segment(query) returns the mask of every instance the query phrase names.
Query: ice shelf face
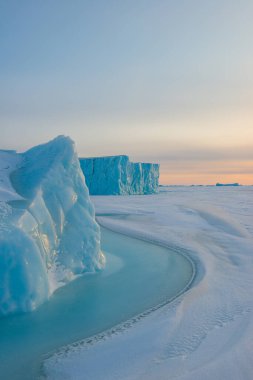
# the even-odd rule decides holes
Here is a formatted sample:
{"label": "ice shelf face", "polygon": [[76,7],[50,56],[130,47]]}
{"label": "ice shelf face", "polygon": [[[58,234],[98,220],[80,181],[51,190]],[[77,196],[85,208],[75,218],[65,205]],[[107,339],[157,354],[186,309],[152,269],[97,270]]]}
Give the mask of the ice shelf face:
{"label": "ice shelf face", "polygon": [[123,155],[121,156],[102,157],[94,158],[80,158],[80,163],[91,195],[113,195],[121,194],[119,195],[136,194],[151,194],[157,192],[159,179],[159,164],[145,163],[131,163],[128,156]]}
{"label": "ice shelf face", "polygon": [[76,276],[85,272],[95,271],[103,267],[104,257],[100,250],[100,232],[99,227],[95,221],[94,212],[73,142],[68,137],[60,136],[48,143],[33,148],[22,154],[0,151],[0,164],[2,159],[6,170],[5,181],[0,178],[6,190],[0,189],[3,197],[0,201],[0,316],[12,313],[24,312],[33,310],[47,299],[56,288],[65,284]]}

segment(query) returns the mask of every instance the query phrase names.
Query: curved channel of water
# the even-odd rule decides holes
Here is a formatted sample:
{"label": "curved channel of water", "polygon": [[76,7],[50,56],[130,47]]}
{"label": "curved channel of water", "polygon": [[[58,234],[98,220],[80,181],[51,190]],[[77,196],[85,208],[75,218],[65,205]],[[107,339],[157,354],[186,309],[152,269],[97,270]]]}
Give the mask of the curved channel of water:
{"label": "curved channel of water", "polygon": [[33,380],[37,378],[42,360],[45,354],[67,344],[97,334],[149,309],[172,299],[182,291],[191,281],[193,274],[192,263],[185,257],[165,248],[136,239],[125,236],[102,228],[102,248],[107,257],[107,265],[105,270],[96,274],[82,276],[66,286],[57,290],[50,300],[36,311],[32,313],[0,319],[0,378],[7,380]]}

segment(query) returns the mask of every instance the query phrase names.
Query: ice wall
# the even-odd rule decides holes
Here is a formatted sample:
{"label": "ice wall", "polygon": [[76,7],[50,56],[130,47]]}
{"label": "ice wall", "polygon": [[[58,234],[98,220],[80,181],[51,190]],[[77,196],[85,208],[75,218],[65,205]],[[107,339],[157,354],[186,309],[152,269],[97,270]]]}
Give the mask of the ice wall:
{"label": "ice wall", "polygon": [[68,137],[60,136],[46,144],[35,147],[22,154],[12,153],[17,156],[18,167],[10,173],[9,177],[16,199],[12,196],[10,201],[0,202],[0,315],[29,311],[34,309],[48,298],[56,288],[66,283],[78,275],[88,271],[95,271],[103,266],[104,258],[100,250],[100,231],[94,217],[94,210],[90,200],[73,142]]}
{"label": "ice wall", "polygon": [[86,182],[91,195],[108,195],[119,194],[123,195],[132,194],[151,194],[157,192],[159,179],[159,165],[150,163],[133,163],[129,161],[129,157],[124,155],[119,156],[115,156],[91,158],[80,158],[81,167],[85,176]]}

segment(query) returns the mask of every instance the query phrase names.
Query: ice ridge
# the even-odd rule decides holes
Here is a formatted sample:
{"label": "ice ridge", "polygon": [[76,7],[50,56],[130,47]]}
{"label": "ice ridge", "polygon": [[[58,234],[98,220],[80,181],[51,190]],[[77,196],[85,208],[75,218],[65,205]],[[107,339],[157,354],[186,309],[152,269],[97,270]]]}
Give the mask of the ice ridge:
{"label": "ice ridge", "polygon": [[48,298],[56,288],[66,283],[78,275],[100,269],[104,263],[104,257],[100,250],[100,230],[95,220],[94,209],[89,197],[88,191],[75,149],[73,141],[69,137],[60,136],[48,143],[37,146],[20,155],[14,152],[9,156],[18,155],[18,167],[8,174],[14,191],[17,195],[16,199],[12,195],[12,200],[0,202],[0,315],[34,310]]}
{"label": "ice ridge", "polygon": [[91,158],[80,158],[80,164],[86,179],[86,183],[89,189],[91,195],[118,195],[141,194],[150,194],[158,192],[159,176],[159,164],[149,163],[136,163],[130,162],[129,157],[125,155],[120,155],[118,156],[99,157]]}

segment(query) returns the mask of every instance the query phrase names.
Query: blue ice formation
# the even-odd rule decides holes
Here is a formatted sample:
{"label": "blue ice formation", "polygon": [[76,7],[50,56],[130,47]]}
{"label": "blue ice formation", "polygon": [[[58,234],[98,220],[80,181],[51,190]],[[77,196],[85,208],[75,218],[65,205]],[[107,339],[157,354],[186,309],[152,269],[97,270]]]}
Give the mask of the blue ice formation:
{"label": "blue ice formation", "polygon": [[125,155],[118,155],[120,156],[115,156],[91,158],[80,158],[80,163],[91,195],[114,195],[121,194],[119,195],[136,194],[150,194],[158,192],[159,176],[159,164],[147,163],[134,163],[130,162],[129,157]]}
{"label": "blue ice formation", "polygon": [[236,186],[240,186],[240,184],[238,183],[216,183],[216,186],[221,187],[221,186],[226,187],[226,186],[231,187],[232,185],[232,187]]}
{"label": "blue ice formation", "polygon": [[37,146],[22,154],[12,153],[19,156],[18,168],[10,173],[10,178],[12,186],[17,194],[17,199],[6,202],[0,202],[0,315],[30,311],[35,309],[47,299],[57,287],[65,284],[76,276],[88,271],[95,271],[103,267],[104,257],[100,250],[100,230],[95,220],[93,207],[90,201],[88,191],[75,149],[74,144],[69,137],[60,136],[46,144]]}

